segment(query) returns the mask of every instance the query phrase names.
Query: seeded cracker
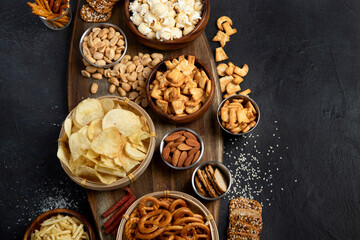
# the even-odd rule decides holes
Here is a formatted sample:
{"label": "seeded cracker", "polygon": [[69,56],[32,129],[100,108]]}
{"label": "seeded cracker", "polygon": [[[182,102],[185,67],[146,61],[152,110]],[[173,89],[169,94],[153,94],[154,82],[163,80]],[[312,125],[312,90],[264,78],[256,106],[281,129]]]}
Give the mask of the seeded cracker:
{"label": "seeded cracker", "polygon": [[92,0],[85,0],[89,3],[90,7],[91,7],[97,12],[103,14],[107,13],[112,11],[113,7],[112,6],[108,6],[103,4],[102,1]]}
{"label": "seeded cracker", "polygon": [[84,21],[89,22],[105,22],[109,20],[111,16],[111,12],[105,14],[101,14],[95,11],[87,4],[85,5],[83,5],[80,12],[81,13],[81,17]]}

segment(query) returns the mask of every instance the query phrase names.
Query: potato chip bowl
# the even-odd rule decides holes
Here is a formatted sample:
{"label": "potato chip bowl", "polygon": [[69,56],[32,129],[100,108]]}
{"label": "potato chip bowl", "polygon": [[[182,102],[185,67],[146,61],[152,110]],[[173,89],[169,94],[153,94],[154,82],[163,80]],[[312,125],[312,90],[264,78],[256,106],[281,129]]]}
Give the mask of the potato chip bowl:
{"label": "potato chip bowl", "polygon": [[[66,173],[74,182],[87,189],[90,189],[98,191],[105,191],[119,189],[124,187],[137,180],[146,169],[150,163],[155,150],[156,140],[155,136],[150,137],[150,141],[146,157],[132,172],[125,177],[118,180],[113,183],[109,184],[105,184],[100,182],[88,180],[74,175],[66,165],[60,160],[61,165]],[[97,98],[98,100],[106,98],[119,101],[124,105],[128,105],[138,112],[139,114],[144,116],[146,119],[151,133],[155,133],[155,127],[152,120],[145,110],[140,106],[134,102],[130,101],[126,98],[114,96],[106,96]],[[59,137],[60,140],[64,136],[65,132],[63,122]],[[73,110],[68,114],[67,118],[71,116],[74,110]],[[58,146],[59,147],[61,143],[59,141]]]}
{"label": "potato chip bowl", "polygon": [[120,223],[116,238],[116,240],[128,240],[125,235],[125,225],[127,221],[126,217],[130,215],[138,206],[140,201],[147,196],[151,196],[157,198],[165,197],[178,198],[185,200],[187,203],[189,208],[195,213],[203,215],[207,221],[206,223],[210,229],[211,235],[211,240],[220,240],[216,222],[210,212],[200,201],[193,197],[185,193],[177,191],[169,191],[165,190],[167,191],[162,191],[150,193],[138,199],[131,205],[123,216],[123,218]]}

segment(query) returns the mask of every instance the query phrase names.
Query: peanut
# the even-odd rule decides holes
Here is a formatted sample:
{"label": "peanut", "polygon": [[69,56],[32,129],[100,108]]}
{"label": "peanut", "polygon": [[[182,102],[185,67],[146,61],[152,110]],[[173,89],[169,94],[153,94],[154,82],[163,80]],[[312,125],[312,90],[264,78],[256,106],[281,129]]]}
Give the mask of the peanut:
{"label": "peanut", "polygon": [[109,82],[116,86],[119,86],[119,82],[117,78],[113,77],[110,77],[109,80]]}
{"label": "peanut", "polygon": [[118,92],[120,96],[125,97],[126,96],[126,92],[123,88],[119,87],[118,88]]}
{"label": "peanut", "polygon": [[81,70],[81,74],[85,77],[91,78],[89,77],[91,76],[89,72],[85,70]]}
{"label": "peanut", "polygon": [[91,88],[90,90],[92,94],[95,94],[97,92],[98,88],[98,84],[96,83],[92,83]]}
{"label": "peanut", "polygon": [[102,79],[102,74],[98,73],[96,73],[92,74],[92,76],[93,78],[98,80]]}
{"label": "peanut", "polygon": [[111,86],[110,84],[109,91],[108,89],[109,93],[111,93],[111,94],[115,92],[116,88],[116,87],[113,83]]}

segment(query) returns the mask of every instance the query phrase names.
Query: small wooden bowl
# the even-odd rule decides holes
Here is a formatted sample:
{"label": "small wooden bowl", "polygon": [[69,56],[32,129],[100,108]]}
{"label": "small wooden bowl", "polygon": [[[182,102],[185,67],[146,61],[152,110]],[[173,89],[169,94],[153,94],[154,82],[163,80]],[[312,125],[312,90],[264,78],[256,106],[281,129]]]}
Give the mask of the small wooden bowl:
{"label": "small wooden bowl", "polygon": [[204,30],[209,20],[210,12],[210,0],[204,0],[202,16],[200,20],[195,27],[189,34],[178,39],[165,41],[161,41],[154,39],[150,39],[145,36],[139,32],[137,28],[133,23],[130,18],[130,13],[129,8],[130,0],[124,0],[125,8],[125,16],[126,20],[125,21],[130,30],[135,36],[138,41],[147,46],[153,48],[161,50],[173,50],[183,48],[199,37]]}
{"label": "small wooden bowl", "polygon": [[[135,168],[132,172],[132,178],[128,175],[125,177],[118,180],[111,184],[106,184],[89,180],[73,175],[69,168],[61,161],[60,162],[62,167],[69,177],[76,183],[85,188],[94,190],[99,191],[105,191],[119,189],[124,187],[137,180],[146,169],[150,163],[155,149],[156,141],[155,136],[151,137],[149,146],[146,158],[142,162],[142,163]],[[130,105],[135,110],[146,118],[151,132],[155,132],[155,128],[152,120],[145,110],[140,106],[134,102],[130,101],[127,103],[125,101],[126,98],[114,96],[106,96],[98,98],[99,99],[107,98],[120,101],[124,104]],[[61,139],[65,133],[63,124],[62,126],[59,138]],[[71,111],[67,117],[71,116],[73,111]],[[57,144],[59,145],[62,143],[60,142]]]}
{"label": "small wooden bowl", "polygon": [[[212,87],[210,95],[206,101],[199,110],[192,114],[186,116],[180,117],[175,115],[171,116],[163,112],[157,107],[150,94],[150,83],[155,80],[157,71],[166,71],[166,66],[164,62],[168,60],[171,60],[180,56],[175,56],[166,59],[159,63],[152,71],[149,76],[146,86],[146,97],[148,101],[149,106],[154,113],[163,119],[171,123],[175,124],[179,124],[188,123],[194,121],[202,116],[208,109],[210,107],[215,94],[215,82],[213,77],[210,71],[200,60],[196,59],[195,62],[196,67],[204,69],[204,70],[208,77],[211,81],[211,85]],[[188,58],[187,54],[185,57]]]}
{"label": "small wooden bowl", "polygon": [[190,209],[194,212],[202,215],[208,220],[207,223],[209,223],[208,227],[210,228],[211,236],[211,240],[218,240],[220,239],[216,223],[212,215],[209,211],[200,201],[193,197],[185,193],[177,191],[160,191],[158,192],[150,193],[138,199],[131,205],[123,216],[123,218],[120,223],[119,228],[117,234],[116,240],[127,240],[125,233],[125,225],[127,221],[124,216],[130,216],[134,209],[138,207],[139,203],[143,197],[150,196],[157,198],[165,197],[180,198],[186,201]]}
{"label": "small wooden bowl", "polygon": [[74,211],[66,209],[60,209],[62,208],[58,209],[54,209],[46,212],[37,217],[26,230],[23,240],[30,240],[31,238],[31,234],[35,232],[35,230],[39,230],[43,222],[51,217],[55,216],[59,214],[64,215],[68,215],[74,217],[75,217],[80,221],[81,221],[84,226],[84,230],[88,232],[90,240],[95,240],[96,238],[95,233],[92,227],[88,221],[80,214]]}

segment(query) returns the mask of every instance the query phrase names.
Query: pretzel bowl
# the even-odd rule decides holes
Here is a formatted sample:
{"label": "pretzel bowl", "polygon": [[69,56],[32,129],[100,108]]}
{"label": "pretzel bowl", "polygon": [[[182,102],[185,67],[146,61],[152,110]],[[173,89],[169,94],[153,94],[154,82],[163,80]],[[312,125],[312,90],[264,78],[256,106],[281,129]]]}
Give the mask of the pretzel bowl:
{"label": "pretzel bowl", "polygon": [[[105,96],[103,97],[97,98],[98,100],[107,99],[116,100],[120,106],[123,106],[129,108],[139,116],[143,116],[146,120],[150,133],[153,133],[150,138],[145,158],[141,162],[141,163],[134,167],[127,173],[125,177],[120,178],[118,177],[116,181],[110,184],[106,184],[101,182],[87,179],[74,175],[67,165],[62,161],[60,160],[61,165],[64,170],[71,179],[76,183],[80,185],[85,188],[100,191],[104,191],[118,189],[128,185],[133,182],[140,177],[140,176],[146,169],[150,163],[155,149],[156,141],[154,134],[155,134],[155,128],[153,123],[150,117],[142,107],[135,103],[125,98],[114,96]],[[60,131],[58,147],[64,143],[60,141],[66,135],[64,127],[64,122]],[[67,117],[67,118],[72,116],[74,111],[73,109]]]}
{"label": "pretzel bowl", "polygon": [[125,8],[125,21],[130,30],[134,35],[138,41],[147,46],[153,48],[161,50],[171,50],[183,48],[185,47],[198,38],[205,29],[210,17],[210,0],[204,0],[203,2],[204,4],[202,12],[202,16],[200,20],[192,31],[188,34],[178,39],[165,41],[160,41],[156,39],[151,39],[140,33],[138,29],[131,20],[130,17],[129,5],[132,0],[124,0]]}
{"label": "pretzel bowl", "polygon": [[[199,59],[195,58],[195,66],[199,69],[203,69],[211,83],[211,90],[209,95],[206,100],[198,110],[193,113],[183,116],[171,115],[164,112],[156,105],[155,100],[151,97],[150,86],[153,81],[156,80],[157,73],[158,71],[165,72],[167,68],[165,62],[168,61],[172,61],[173,59],[177,59],[182,56],[174,56],[166,59],[161,62],[154,68],[150,74],[147,82],[145,91],[149,106],[153,112],[161,118],[171,123],[176,124],[180,124],[192,122],[196,120],[202,116],[210,107],[215,94],[215,82],[213,77],[210,71],[207,66],[202,63]],[[185,55],[185,58],[188,59],[190,55]]]}
{"label": "pretzel bowl", "polygon": [[189,209],[195,214],[199,214],[203,216],[205,220],[205,225],[209,227],[210,233],[210,239],[215,240],[220,240],[219,235],[216,223],[212,215],[209,211],[200,201],[193,197],[185,193],[177,191],[160,191],[158,192],[150,193],[140,198],[131,205],[123,216],[123,218],[120,223],[116,239],[119,240],[130,240],[126,236],[126,225],[127,221],[130,221],[130,217],[134,210],[138,207],[141,200],[147,197],[164,198],[169,197],[175,199],[181,199],[185,201]]}
{"label": "pretzel bowl", "polygon": [[42,223],[46,220],[52,217],[59,215],[59,214],[65,216],[74,217],[80,221],[83,225],[84,227],[84,231],[88,232],[89,240],[95,240],[96,238],[95,233],[90,223],[80,214],[74,211],[66,209],[58,208],[60,209],[56,209],[50,210],[42,214],[35,219],[27,229],[24,236],[23,240],[28,240],[32,239],[31,236],[35,231],[40,229]]}

